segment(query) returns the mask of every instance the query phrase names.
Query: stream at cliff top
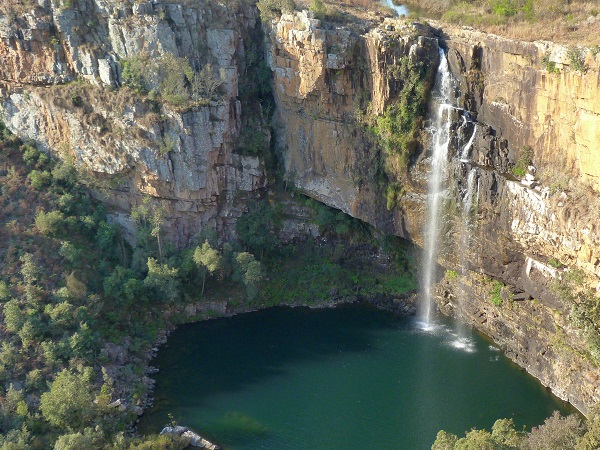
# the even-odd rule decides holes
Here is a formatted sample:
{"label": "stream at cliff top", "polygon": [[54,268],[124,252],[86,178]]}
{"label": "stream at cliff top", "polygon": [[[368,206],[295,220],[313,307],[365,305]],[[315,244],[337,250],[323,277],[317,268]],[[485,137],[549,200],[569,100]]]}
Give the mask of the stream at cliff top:
{"label": "stream at cliff top", "polygon": [[440,428],[460,435],[473,427],[490,429],[496,418],[512,417],[518,427],[538,425],[555,410],[570,414],[574,410],[553,396],[534,379],[517,367],[480,335],[470,331],[458,340],[449,322],[437,319],[438,326],[426,332],[413,318],[405,318],[365,305],[346,305],[335,309],[277,308],[182,326],[173,332],[153,363],[161,369],[156,375],[155,406],[142,417],[139,428],[140,433],[160,432],[172,413],[176,420],[229,449],[265,449],[282,450],[305,449],[429,449]]}
{"label": "stream at cliff top", "polygon": [[383,0],[382,3],[386,6],[392,9],[400,16],[405,15],[403,16],[408,16],[409,11],[407,7],[404,5],[397,5],[392,1],[394,0]]}

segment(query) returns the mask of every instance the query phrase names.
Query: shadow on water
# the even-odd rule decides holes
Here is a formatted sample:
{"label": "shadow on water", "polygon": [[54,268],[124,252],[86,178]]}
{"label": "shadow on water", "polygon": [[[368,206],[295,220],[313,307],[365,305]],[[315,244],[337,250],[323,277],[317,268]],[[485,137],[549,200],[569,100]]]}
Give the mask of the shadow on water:
{"label": "shadow on water", "polygon": [[177,420],[230,449],[262,449],[356,448],[357,442],[369,443],[363,448],[428,449],[440,428],[460,435],[471,427],[490,428],[495,419],[513,417],[518,427],[537,425],[555,409],[570,412],[532,378],[512,366],[504,355],[475,333],[460,337],[449,320],[439,319],[425,327],[416,320],[405,318],[365,305],[346,305],[333,309],[277,308],[182,326],[172,334],[154,362],[158,367],[155,406],[142,418],[139,429],[141,433],[158,432],[172,413]]}
{"label": "shadow on water", "polygon": [[[184,325],[171,334],[167,344],[162,348],[153,364],[161,370],[155,377],[157,381],[157,394],[154,407],[150,409],[150,413],[162,411],[163,424],[168,422],[167,412],[163,410],[170,404],[169,400],[160,396],[161,392],[168,391],[170,396],[179,397],[178,406],[182,408],[189,406],[196,408],[203,406],[203,399],[221,393],[247,389],[249,385],[263,382],[267,379],[285,375],[288,364],[308,360],[317,361],[334,354],[372,351],[371,338],[373,332],[387,327],[391,329],[397,328],[399,320],[406,320],[366,305],[358,309],[350,305],[343,305],[333,309],[320,309],[280,307],[231,317]],[[185,391],[194,393],[186,398]],[[250,346],[251,352],[243,351]],[[344,312],[340,321],[340,310]]]}

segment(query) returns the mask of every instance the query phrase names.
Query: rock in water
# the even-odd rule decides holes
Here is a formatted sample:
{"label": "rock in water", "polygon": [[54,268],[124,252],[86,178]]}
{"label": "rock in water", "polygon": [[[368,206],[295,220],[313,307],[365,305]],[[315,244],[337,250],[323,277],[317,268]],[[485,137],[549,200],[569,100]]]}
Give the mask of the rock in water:
{"label": "rock in water", "polygon": [[181,436],[190,440],[190,445],[194,447],[203,448],[211,450],[219,450],[222,448],[217,445],[210,442],[198,434],[186,427],[180,426],[173,426],[175,427],[166,426],[159,434],[167,434]]}

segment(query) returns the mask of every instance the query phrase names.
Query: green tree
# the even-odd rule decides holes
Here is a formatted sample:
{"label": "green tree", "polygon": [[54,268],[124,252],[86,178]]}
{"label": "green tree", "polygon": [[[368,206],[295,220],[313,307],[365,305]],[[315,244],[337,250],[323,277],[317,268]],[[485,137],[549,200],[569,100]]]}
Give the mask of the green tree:
{"label": "green tree", "polygon": [[12,333],[16,333],[20,330],[23,325],[25,320],[24,315],[20,307],[18,300],[12,299],[7,302],[4,306],[4,324],[7,330]]}
{"label": "green tree", "polygon": [[221,255],[218,250],[214,249],[206,239],[201,247],[196,247],[193,257],[194,261],[199,268],[203,269],[202,294],[204,293],[205,283],[207,274],[212,274],[221,267]]}
{"label": "green tree", "polygon": [[595,450],[600,449],[600,411],[597,407],[596,410],[588,419],[587,422],[587,431],[585,435],[580,439],[575,448],[577,450]]}
{"label": "green tree", "polygon": [[10,297],[11,293],[10,288],[6,282],[2,280],[0,280],[0,302],[2,302],[7,301]]}
{"label": "green tree", "polygon": [[190,100],[190,91],[189,87],[194,79],[194,72],[189,63],[185,58],[177,57],[172,54],[167,52],[159,60],[159,64],[160,93],[168,102],[176,106],[182,106]]}
{"label": "green tree", "polygon": [[40,410],[44,418],[52,425],[60,429],[76,431],[84,428],[91,423],[95,416],[95,412],[93,402],[93,396],[89,386],[91,379],[91,368],[87,368],[81,373],[73,373],[65,369],[58,373],[48,392],[42,394],[40,400]]}
{"label": "green tree", "polygon": [[512,449],[519,450],[523,445],[524,434],[515,430],[513,419],[498,419],[492,427],[492,436],[495,441],[502,446],[503,449]]}
{"label": "green tree", "polygon": [[488,431],[473,429],[467,433],[465,437],[458,440],[455,446],[455,450],[502,450],[502,447],[496,442]]}
{"label": "green tree", "polygon": [[61,232],[65,224],[65,216],[61,211],[55,210],[47,213],[43,211],[38,212],[35,217],[35,224],[38,229],[42,235],[49,236],[59,235]]}
{"label": "green tree", "polygon": [[457,436],[451,433],[448,433],[443,430],[438,432],[435,441],[430,450],[454,450],[456,444],[458,440]]}
{"label": "green tree", "polygon": [[90,428],[85,428],[83,432],[80,432],[62,435],[55,441],[54,450],[77,450],[101,448],[102,444],[102,434]]}
{"label": "green tree", "polygon": [[247,296],[250,301],[254,300],[258,292],[258,285],[264,277],[264,272],[261,263],[255,259],[253,255],[247,252],[243,252],[236,255],[236,269],[234,272],[234,279],[243,283],[246,289]]}
{"label": "green tree", "polygon": [[152,64],[149,57],[145,54],[136,55],[130,58],[124,59],[122,62],[123,68],[121,76],[123,84],[140,94],[144,94],[148,92],[149,88],[149,84],[147,79],[148,73],[153,71]]}
{"label": "green tree", "polygon": [[20,258],[21,264],[21,274],[23,278],[25,285],[25,289],[26,299],[28,303],[32,305],[36,303],[37,299],[37,290],[35,285],[39,273],[39,269],[36,264],[31,254],[26,253]]}
{"label": "green tree", "polygon": [[179,288],[178,269],[174,268],[170,268],[167,264],[160,264],[153,258],[148,258],[148,273],[144,281],[144,285],[148,288],[154,290],[156,296],[163,301],[175,302],[179,296]]}
{"label": "green tree", "polygon": [[248,248],[254,254],[259,254],[262,261],[265,253],[271,252],[276,246],[278,242],[275,232],[278,224],[277,218],[274,210],[267,201],[262,201],[250,205],[248,212],[238,219],[236,226],[236,231],[240,239]]}

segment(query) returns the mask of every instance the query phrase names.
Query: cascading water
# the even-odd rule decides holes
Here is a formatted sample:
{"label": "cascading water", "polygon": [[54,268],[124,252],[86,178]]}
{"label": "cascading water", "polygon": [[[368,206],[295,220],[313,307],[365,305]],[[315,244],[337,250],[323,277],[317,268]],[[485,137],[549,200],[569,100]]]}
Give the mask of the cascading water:
{"label": "cascading water", "polygon": [[[461,281],[458,285],[458,302],[457,307],[459,311],[457,315],[461,315],[462,306],[464,303],[466,294],[463,283],[467,276],[467,259],[468,253],[471,243],[471,229],[473,224],[471,215],[473,208],[477,203],[478,195],[477,169],[471,166],[467,179],[467,187],[462,201],[460,237],[459,247],[461,274]],[[464,335],[463,331],[459,324],[459,335]]]}
{"label": "cascading water", "polygon": [[460,156],[460,161],[463,162],[469,162],[469,152],[473,145],[477,130],[477,123],[476,125],[475,123],[473,132],[469,140],[463,149]]}
{"label": "cascading water", "polygon": [[451,113],[455,108],[453,103],[454,81],[444,51],[439,48],[440,61],[433,90],[432,102],[437,105],[437,114],[433,130],[433,143],[431,159],[431,165],[428,183],[428,190],[426,210],[426,218],[424,234],[425,256],[423,268],[422,290],[424,298],[422,315],[426,325],[430,325],[434,301],[431,290],[435,279],[435,273],[442,214],[441,210],[442,202],[445,191],[443,187],[443,176],[446,171],[448,150],[450,139],[450,131],[452,123]]}

